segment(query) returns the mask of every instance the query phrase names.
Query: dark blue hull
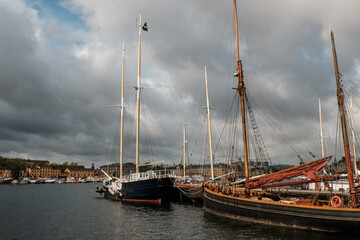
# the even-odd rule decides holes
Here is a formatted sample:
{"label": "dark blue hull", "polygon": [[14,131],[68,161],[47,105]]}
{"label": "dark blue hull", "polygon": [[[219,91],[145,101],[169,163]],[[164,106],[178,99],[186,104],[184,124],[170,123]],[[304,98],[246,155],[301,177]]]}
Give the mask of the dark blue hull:
{"label": "dark blue hull", "polygon": [[172,194],[173,188],[173,179],[169,177],[162,178],[155,178],[149,179],[130,182],[126,182],[122,183],[122,189],[120,193],[112,194],[108,191],[105,191],[105,197],[110,199],[122,201],[152,203],[162,204],[163,203],[169,202]]}

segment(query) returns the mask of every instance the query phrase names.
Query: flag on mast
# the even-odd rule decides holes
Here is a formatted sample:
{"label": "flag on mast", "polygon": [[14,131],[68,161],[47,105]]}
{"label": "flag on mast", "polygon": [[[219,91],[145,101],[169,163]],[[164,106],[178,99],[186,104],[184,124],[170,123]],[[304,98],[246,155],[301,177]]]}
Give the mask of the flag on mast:
{"label": "flag on mast", "polygon": [[145,22],[142,27],[143,31],[148,31],[148,29],[147,22]]}

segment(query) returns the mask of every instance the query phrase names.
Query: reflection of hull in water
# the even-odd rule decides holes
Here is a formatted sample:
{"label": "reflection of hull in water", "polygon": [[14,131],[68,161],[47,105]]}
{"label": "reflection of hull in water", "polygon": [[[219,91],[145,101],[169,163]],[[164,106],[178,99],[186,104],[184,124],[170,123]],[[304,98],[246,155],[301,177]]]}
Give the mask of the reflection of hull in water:
{"label": "reflection of hull in water", "polygon": [[325,231],[335,231],[353,233],[359,234],[360,224],[360,209],[348,208],[335,208],[327,206],[317,206],[290,204],[275,202],[270,202],[251,198],[237,197],[220,193],[205,187],[204,190],[204,209],[209,212],[219,215],[242,220],[280,226],[286,226],[295,228],[316,230]]}
{"label": "reflection of hull in water", "polygon": [[153,203],[158,204],[165,203],[170,201],[171,195],[173,188],[173,179],[169,177],[165,177],[161,178],[155,178],[121,183],[122,185],[121,189],[115,192],[108,188],[104,188],[106,189],[104,193],[106,198],[114,200],[131,202],[148,203]]}

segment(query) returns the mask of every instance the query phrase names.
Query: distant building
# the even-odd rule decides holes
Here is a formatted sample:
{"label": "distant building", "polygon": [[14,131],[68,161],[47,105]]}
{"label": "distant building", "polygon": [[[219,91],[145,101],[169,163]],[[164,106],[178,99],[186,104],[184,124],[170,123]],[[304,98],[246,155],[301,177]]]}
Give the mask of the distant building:
{"label": "distant building", "polygon": [[64,177],[72,177],[79,178],[94,177],[94,170],[92,169],[79,168],[75,169],[67,169],[69,168],[65,169],[61,176]]}
{"label": "distant building", "polygon": [[[233,162],[231,167],[227,164],[223,163],[219,163],[214,165],[214,177],[218,177],[233,172],[233,176],[245,176],[244,165],[243,161],[239,160],[238,162]],[[205,165],[192,165],[186,166],[186,175],[196,175],[207,176],[207,177],[211,176],[211,167],[209,163]],[[263,163],[258,161],[251,161],[249,168],[251,176],[260,175],[265,173],[265,168],[269,167],[268,162]],[[179,166],[167,168],[170,170],[175,170],[175,173],[179,176],[183,175],[183,165],[177,165]]]}
{"label": "distant building", "polygon": [[27,175],[32,178],[53,178],[57,177],[61,178],[72,177],[79,178],[94,177],[94,170],[92,169],[79,168],[73,169],[66,168],[63,172],[59,168],[45,167],[36,166],[36,167],[26,169]]}
{"label": "distant building", "polygon": [[12,173],[11,169],[3,168],[0,167],[0,178],[11,177],[11,171]]}
{"label": "distant building", "polygon": [[27,175],[32,178],[43,178],[60,177],[61,175],[61,170],[59,169],[53,169],[53,168],[48,166],[44,167],[37,166],[32,168],[29,167],[26,169]]}
{"label": "distant building", "polygon": [[[208,163],[207,165],[190,165],[186,166],[186,175],[197,175],[211,177],[211,167]],[[229,172],[228,171],[227,164],[226,164],[220,163],[222,164],[215,164],[213,168],[214,170],[214,177],[216,177],[221,176]],[[175,171],[176,175],[181,176],[183,176],[183,165],[179,165],[175,167],[166,168]]]}

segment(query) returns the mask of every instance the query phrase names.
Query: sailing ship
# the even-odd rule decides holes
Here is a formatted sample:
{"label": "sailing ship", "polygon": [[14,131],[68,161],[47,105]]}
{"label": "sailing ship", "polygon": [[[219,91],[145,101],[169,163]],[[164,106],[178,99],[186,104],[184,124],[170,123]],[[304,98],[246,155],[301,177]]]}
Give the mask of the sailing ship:
{"label": "sailing ship", "polygon": [[[202,196],[203,191],[202,188],[204,178],[202,176],[198,176],[198,179],[195,179],[195,176],[187,176],[186,173],[186,155],[187,151],[186,128],[187,124],[183,122],[183,177],[178,177],[175,182],[174,188],[173,197],[172,196],[173,201],[186,202],[191,202],[195,203],[196,202],[202,204],[203,197]],[[175,190],[177,189],[178,191]]]}
{"label": "sailing ship", "polygon": [[135,88],[137,92],[137,111],[136,134],[136,173],[131,174],[128,176],[123,176],[123,146],[124,112],[124,63],[125,49],[123,45],[122,58],[122,82],[121,103],[120,107],[121,111],[120,142],[120,174],[119,178],[110,177],[105,171],[104,173],[108,178],[103,182],[103,186],[97,186],[95,190],[100,193],[104,193],[105,197],[114,200],[130,202],[165,204],[169,202],[173,189],[174,175],[166,171],[155,171],[139,172],[139,167],[148,164],[139,165],[139,150],[140,128],[140,92],[142,88],[140,84],[141,62],[141,36],[142,30],[147,31],[147,24],[141,25],[141,14],[137,26],[139,30],[138,57],[138,64],[137,85]]}
{"label": "sailing ship", "polygon": [[[343,142],[346,162],[349,191],[340,192],[332,191],[322,195],[317,191],[306,190],[297,192],[296,197],[291,196],[290,191],[285,195],[278,191],[270,191],[277,187],[323,182],[326,186],[328,181],[335,180],[333,176],[328,177],[317,174],[330,161],[331,157],[326,157],[285,170],[253,178],[249,177],[248,153],[245,105],[246,91],[244,82],[243,67],[239,55],[239,43],[236,0],[234,0],[235,25],[237,52],[237,71],[235,75],[238,79],[238,85],[236,89],[241,101],[242,129],[243,139],[245,174],[245,182],[244,187],[240,187],[235,184],[217,184],[210,182],[204,184],[204,210],[214,214],[242,220],[266,224],[312,230],[344,232],[358,234],[360,233],[360,217],[359,186],[354,183],[347,130],[346,112],[344,104],[344,97],[337,61],[334,37],[331,31],[331,36],[337,91],[337,96],[341,122]],[[304,175],[309,179],[293,181],[289,179]]]}
{"label": "sailing ship", "polygon": [[[186,197],[194,202],[202,203],[203,197],[203,192],[202,188],[205,178],[199,175],[196,180],[194,176],[186,178],[186,143],[187,145],[186,136],[186,124],[182,124],[184,129],[183,142],[183,178],[177,181],[175,185],[179,190],[180,194]],[[205,82],[206,102],[206,112],[208,128],[208,132],[210,159],[210,164],[211,180],[214,180],[214,173],[213,158],[212,143],[211,120],[210,111],[209,94],[208,87],[207,72],[207,68],[208,67],[204,66],[204,78]]]}

